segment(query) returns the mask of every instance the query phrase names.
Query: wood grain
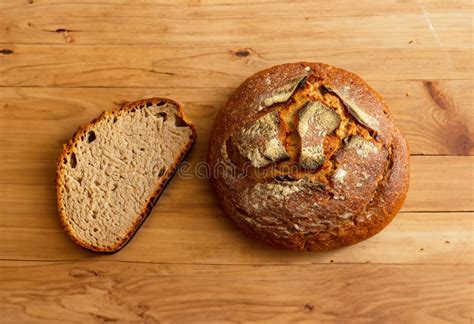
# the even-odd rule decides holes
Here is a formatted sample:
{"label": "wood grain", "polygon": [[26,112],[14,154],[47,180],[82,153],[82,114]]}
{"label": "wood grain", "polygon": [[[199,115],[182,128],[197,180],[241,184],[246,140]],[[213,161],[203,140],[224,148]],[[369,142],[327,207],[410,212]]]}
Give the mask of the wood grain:
{"label": "wood grain", "polygon": [[329,48],[317,49],[309,42],[295,46],[289,43],[265,44],[248,50],[250,55],[244,57],[236,56],[234,52],[241,47],[230,44],[225,46],[179,47],[139,47],[115,46],[111,47],[95,46],[39,45],[18,45],[7,47],[14,52],[8,55],[4,55],[0,69],[0,86],[126,87],[158,87],[166,84],[167,87],[191,87],[195,88],[227,86],[235,87],[251,74],[277,64],[307,60],[325,62],[360,74],[368,81],[378,80],[437,79],[471,79],[472,63],[471,49],[447,49],[443,50],[424,48],[413,50],[405,48],[374,48],[369,51],[358,48]]}
{"label": "wood grain", "polygon": [[[8,88],[0,88],[0,127],[2,135],[0,139],[0,151],[8,157],[14,156],[20,159],[48,159],[55,158],[61,144],[65,142],[80,125],[88,122],[105,110],[111,110],[118,107],[125,102],[147,97],[158,96],[170,97],[183,103],[187,114],[197,127],[198,139],[199,150],[204,152],[209,132],[217,112],[226,102],[234,89],[230,87],[206,88],[199,89],[178,87],[127,89],[39,88]],[[375,81],[371,84],[384,96],[405,135],[407,136],[412,154],[448,154],[465,155],[474,153],[474,139],[473,128],[468,126],[474,124],[473,95],[471,90],[474,84],[472,80],[443,80],[417,81]],[[412,118],[415,113],[417,118]]]}
{"label": "wood grain", "polygon": [[[0,228],[0,234],[4,243],[0,247],[0,254],[3,258],[19,260],[78,260],[83,259],[118,260],[142,262],[205,264],[305,264],[336,262],[341,263],[436,264],[455,263],[470,264],[474,261],[473,236],[473,213],[401,213],[395,219],[382,233],[368,240],[351,247],[323,253],[296,253],[274,249],[263,245],[246,237],[229,222],[214,205],[188,204],[176,211],[175,204],[166,204],[160,201],[132,241],[119,253],[111,255],[98,255],[80,248],[72,243],[66,236],[60,225],[55,212],[48,213],[37,211],[30,214],[7,214]],[[166,191],[171,193],[172,186]]]}
{"label": "wood grain", "polygon": [[[94,7],[87,3],[66,3],[36,0],[31,2],[3,1],[0,5],[8,14],[0,23],[0,39],[1,43],[32,44],[113,45],[192,46],[215,44],[233,44],[244,47],[251,47],[270,44],[282,39],[293,44],[305,43],[310,38],[313,48],[372,47],[423,47],[438,48],[440,41],[445,47],[470,48],[472,40],[469,36],[470,12],[471,2],[459,2],[457,6],[435,3],[420,4],[416,1],[390,1],[390,12],[383,6],[374,6],[371,0],[358,1],[356,7],[350,0],[338,1],[338,5],[345,10],[333,10],[335,5],[329,2],[299,1],[297,5],[289,2],[273,1],[271,6],[261,1],[221,1],[217,2],[197,1],[197,6],[188,1],[160,1],[162,6],[157,6],[158,1],[142,1],[141,6],[117,1],[104,3]],[[426,19],[431,19],[436,27],[436,37],[428,27]],[[274,23],[279,20],[285,20],[285,28],[275,28]],[[119,26],[127,26],[118,32]],[[357,25],[357,35],[353,34]]]}
{"label": "wood grain", "polygon": [[[29,322],[109,322],[117,321],[159,323],[192,323],[196,322],[217,323],[241,322],[270,323],[309,322],[345,322],[436,323],[445,322],[468,323],[474,314],[469,305],[472,301],[472,265],[393,265],[389,266],[355,265],[255,266],[234,266],[170,265],[112,262],[47,263],[25,264],[18,262],[10,262],[0,269],[0,283],[3,320]],[[25,282],[17,278],[29,278]]]}
{"label": "wood grain", "polygon": [[[242,323],[335,322],[426,323],[450,322],[469,323],[473,321],[474,200],[473,17],[472,0],[297,1],[275,0],[136,0],[130,1],[4,0],[0,2],[0,312],[1,323],[99,323],[111,321],[142,323]],[[198,140],[188,160],[193,167],[204,160],[212,122],[235,88],[252,73],[276,64],[301,60],[326,62],[358,73],[385,98],[411,147],[411,187],[403,210],[382,233],[357,245],[324,253],[294,253],[272,249],[247,238],[224,218],[205,179],[175,177],[136,236],[120,253],[99,256],[75,246],[65,235],[57,219],[54,185],[55,160],[61,146],[77,128],[103,112],[140,98],[163,96],[182,102],[198,130]]]}
{"label": "wood grain", "polygon": [[[413,156],[411,160],[411,184],[407,199],[401,211],[474,211],[474,193],[473,174],[474,156]],[[38,205],[46,214],[55,214],[56,210],[55,203],[56,199],[54,183],[55,175],[55,156],[46,161],[4,159],[0,167],[0,181],[2,185],[0,199],[0,205],[6,215],[29,214],[38,212]],[[205,159],[205,147],[200,152],[197,146],[189,157],[189,171],[183,172],[182,176],[176,175],[172,182],[173,190],[166,190],[159,200],[161,204],[169,205],[177,211],[186,210],[188,205],[197,206],[204,206],[209,209],[218,206],[205,175],[201,170],[206,170],[201,162]],[[449,166],[444,169],[440,171],[443,166]]]}

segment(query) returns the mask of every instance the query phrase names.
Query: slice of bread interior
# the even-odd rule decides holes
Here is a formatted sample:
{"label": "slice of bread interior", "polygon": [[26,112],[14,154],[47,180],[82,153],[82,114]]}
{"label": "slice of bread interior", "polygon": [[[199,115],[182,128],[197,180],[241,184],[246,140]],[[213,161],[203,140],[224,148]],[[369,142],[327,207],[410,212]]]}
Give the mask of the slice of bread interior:
{"label": "slice of bread interior", "polygon": [[165,186],[193,144],[196,134],[194,126],[185,120],[180,105],[171,100],[160,98],[153,98],[130,103],[118,110],[104,113],[98,118],[90,123],[79,128],[63,150],[58,161],[56,179],[59,216],[66,231],[74,242],[90,250],[101,252],[115,252],[124,246],[133,235],[150,212]]}

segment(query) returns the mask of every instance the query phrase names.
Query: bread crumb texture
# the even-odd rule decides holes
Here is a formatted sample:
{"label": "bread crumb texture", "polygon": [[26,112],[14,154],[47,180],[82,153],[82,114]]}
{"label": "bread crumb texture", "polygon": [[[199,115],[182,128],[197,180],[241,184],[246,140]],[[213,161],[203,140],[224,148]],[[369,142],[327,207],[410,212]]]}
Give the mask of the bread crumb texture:
{"label": "bread crumb texture", "polygon": [[58,203],[61,217],[66,229],[73,240],[85,247],[98,251],[111,251],[120,248],[136,230],[153,205],[155,199],[174,171],[182,155],[188,150],[193,138],[193,130],[183,121],[177,106],[172,103],[159,101],[131,107],[102,115],[98,120],[79,129],[72,141],[66,146],[58,166]]}

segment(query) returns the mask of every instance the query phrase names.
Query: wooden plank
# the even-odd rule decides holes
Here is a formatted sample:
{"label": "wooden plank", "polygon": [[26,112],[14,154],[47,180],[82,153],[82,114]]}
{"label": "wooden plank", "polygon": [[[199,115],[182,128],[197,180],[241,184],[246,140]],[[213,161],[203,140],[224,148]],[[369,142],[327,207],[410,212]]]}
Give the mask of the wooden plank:
{"label": "wooden plank", "polygon": [[[0,0],[0,265],[0,322],[7,322],[195,322],[356,322],[469,323],[474,320],[472,275],[474,270],[474,133],[472,37],[472,1],[411,0],[355,1],[217,0],[132,0],[85,1],[51,0]],[[66,237],[57,218],[54,184],[55,160],[61,145],[79,125],[124,102],[157,95],[169,96],[185,104],[187,114],[198,127],[198,141],[188,160],[193,167],[205,160],[209,132],[215,115],[236,87],[252,73],[275,64],[301,60],[323,61],[357,72],[385,97],[412,149],[410,193],[402,211],[382,233],[355,246],[323,253],[295,253],[277,250],[248,239],[223,216],[206,179],[175,177],[134,239],[120,253],[102,256],[77,247]]]}
{"label": "wooden plank", "polygon": [[318,265],[292,266],[196,266],[109,262],[52,263],[26,264],[19,262],[2,262],[0,270],[0,296],[3,322],[70,322],[92,322],[117,321],[158,323],[165,322],[187,323],[192,322],[220,323],[235,322],[279,323],[308,322],[352,322],[436,323],[443,322],[469,323],[473,318],[472,297],[473,293],[472,276],[473,267],[469,265]]}
{"label": "wooden plank", "polygon": [[[426,211],[474,211],[474,156],[413,156],[411,160],[411,180],[409,193],[402,210],[407,212]],[[0,165],[0,206],[3,213],[16,214],[34,214],[40,205],[44,213],[55,213],[55,192],[54,181],[56,165],[54,159],[42,161],[26,161],[11,159],[4,159]],[[186,205],[202,206],[212,209],[216,203],[207,180],[204,167],[202,162],[205,158],[205,152],[196,150],[189,155],[189,169],[183,169],[187,172],[178,173],[173,180],[173,189],[165,190],[160,202],[172,205],[177,210],[187,210]],[[163,198],[169,196],[169,202]],[[205,142],[200,144],[205,146]]]}
{"label": "wooden plank", "polygon": [[[117,254],[100,256],[101,259],[142,262],[205,264],[293,264],[338,263],[362,263],[445,264],[474,263],[473,229],[474,213],[402,213],[379,235],[351,247],[322,253],[297,253],[271,248],[247,238],[222,216],[216,205],[188,204],[182,200],[182,207],[177,208],[178,204],[170,201],[169,197],[163,197],[155,208],[153,212],[130,243]],[[4,215],[0,229],[0,236],[3,242],[0,246],[0,259],[25,260],[78,260],[94,258],[99,256],[74,245],[65,235],[54,212],[46,213],[39,206],[37,211],[30,214],[10,213]]]}
{"label": "wooden plank", "polygon": [[[154,3],[147,1],[137,5],[120,2],[95,3],[45,2],[36,0],[31,2],[3,1],[5,16],[0,22],[0,43],[30,44],[131,45],[174,46],[212,44],[235,44],[252,47],[262,43],[279,42],[284,38],[295,44],[302,44],[310,39],[315,48],[371,47],[425,47],[438,48],[440,42],[448,47],[470,48],[473,44],[468,32],[472,31],[468,3],[449,2],[442,5],[428,4],[421,5],[414,1],[399,2],[395,1],[384,1],[375,6],[371,0],[358,1],[356,5],[350,0],[334,2],[299,1],[297,5],[290,2],[235,2],[198,2],[197,7],[185,2],[174,1],[162,3],[158,6]],[[275,28],[275,21],[285,20],[285,28]],[[430,24],[436,29],[435,35],[430,28]],[[117,26],[127,26],[118,32]],[[337,7],[345,10],[333,10]]]}
{"label": "wooden plank", "polygon": [[[449,2],[436,0],[419,0],[415,1],[420,9],[420,14],[419,18],[423,19],[431,32],[436,42],[440,48],[447,47],[462,47],[473,48],[473,37],[472,39],[473,27],[472,23],[473,15],[473,2],[470,0],[458,0]],[[416,39],[412,44],[417,43]]]}
{"label": "wooden plank", "polygon": [[[309,35],[320,47],[343,46],[406,46],[408,42],[422,46],[439,46],[438,41],[423,18],[425,10],[429,15],[430,23],[435,26],[438,34],[449,33],[450,37],[443,38],[444,46],[472,46],[469,35],[469,4],[449,3],[442,6],[429,4],[421,6],[415,2],[401,2],[385,1],[385,5],[390,6],[390,14],[381,6],[374,7],[371,1],[358,2],[357,6],[350,2],[346,5],[339,3],[345,10],[334,11],[334,3],[299,2],[297,6],[285,2],[266,4],[262,2],[244,3],[228,2],[226,6],[216,2],[208,3],[200,3],[197,7],[181,3],[167,4],[166,16],[162,14],[161,9],[148,2],[133,6],[122,3],[104,3],[95,7],[90,4],[74,5],[80,15],[74,15],[71,11],[71,3],[43,3],[36,1],[36,4],[8,2],[4,4],[9,14],[5,20],[0,23],[0,40],[4,39],[8,43],[55,43],[100,44],[129,44],[132,38],[134,44],[167,44],[232,42],[249,44],[259,42],[270,36],[277,40],[279,36],[290,37],[296,42],[299,36],[303,42]],[[275,20],[286,18],[292,16],[285,30],[270,28]],[[120,33],[116,32],[116,25],[126,25],[129,27]],[[288,33],[295,30],[306,30],[305,33]],[[339,35],[337,43],[331,36]],[[307,14],[315,11],[317,9],[317,15]],[[63,28],[66,32],[54,32]],[[259,16],[255,18],[254,12],[259,12]],[[243,21],[250,27],[242,26]],[[389,33],[393,37],[386,37]],[[399,24],[402,19],[405,23]]]}
{"label": "wooden plank", "polygon": [[79,46],[57,45],[15,45],[7,47],[13,53],[2,56],[0,67],[0,86],[15,86],[118,87],[192,87],[196,88],[225,86],[236,87],[243,79],[260,70],[276,64],[306,60],[313,60],[335,65],[360,74],[368,81],[378,80],[435,79],[471,79],[473,68],[472,51],[468,49],[426,49],[422,48],[415,50],[403,48],[317,48],[310,42],[294,44],[286,41],[279,43],[266,43],[247,49],[244,55],[235,52],[242,47],[234,44],[228,44],[216,46],[176,47]]}
{"label": "wooden plank", "polygon": [[[150,88],[139,89],[69,88],[0,88],[0,150],[6,159],[14,157],[23,160],[55,159],[61,146],[81,124],[88,122],[97,116],[104,110],[110,110],[124,102],[152,96],[167,96],[184,103],[187,115],[197,125],[198,136],[197,150],[204,152],[211,127],[217,112],[225,103],[234,90],[232,87],[195,89],[191,88],[166,88]],[[472,80],[444,80],[432,82],[411,80],[409,81],[375,81],[371,83],[385,98],[401,128],[408,140],[412,154],[452,154],[461,155],[474,153],[474,130],[468,126],[474,124],[473,94],[471,90],[474,84]]]}
{"label": "wooden plank", "polygon": [[411,162],[411,175],[410,190],[406,202],[404,206],[404,210],[413,211],[436,210],[463,211],[474,211],[474,157],[462,157],[452,156],[434,157],[412,157]]}

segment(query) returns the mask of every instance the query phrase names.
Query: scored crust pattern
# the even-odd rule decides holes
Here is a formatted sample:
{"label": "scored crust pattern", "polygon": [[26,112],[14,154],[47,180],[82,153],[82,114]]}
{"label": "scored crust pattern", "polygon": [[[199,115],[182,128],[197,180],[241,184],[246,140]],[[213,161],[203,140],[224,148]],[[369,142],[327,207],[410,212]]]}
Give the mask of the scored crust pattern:
{"label": "scored crust pattern", "polygon": [[211,180],[225,214],[238,226],[248,234],[270,244],[296,250],[326,250],[356,243],[375,234],[388,224],[401,207],[408,188],[408,150],[406,142],[396,126],[383,99],[361,79],[352,73],[326,65],[305,62],[276,66],[258,73],[244,82],[217,117],[211,137],[208,158],[213,175]]}

